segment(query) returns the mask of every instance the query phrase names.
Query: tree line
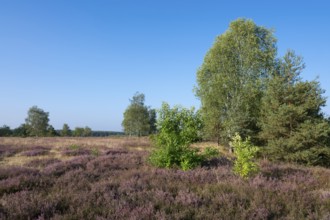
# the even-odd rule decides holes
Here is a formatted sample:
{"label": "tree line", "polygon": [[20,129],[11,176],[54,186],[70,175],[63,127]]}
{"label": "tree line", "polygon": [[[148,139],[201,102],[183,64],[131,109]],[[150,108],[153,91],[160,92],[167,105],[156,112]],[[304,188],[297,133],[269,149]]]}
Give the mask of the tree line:
{"label": "tree line", "polygon": [[46,112],[42,109],[36,106],[32,106],[28,111],[28,115],[23,124],[16,128],[12,130],[8,125],[3,125],[0,129],[0,136],[5,136],[10,137],[8,136],[21,137],[43,137],[62,136],[67,137],[71,136],[76,137],[102,136],[104,136],[107,134],[111,134],[108,132],[97,131],[93,131],[89,126],[81,127],[76,127],[72,131],[67,123],[63,124],[62,130],[55,130],[53,126],[49,124],[49,112]]}

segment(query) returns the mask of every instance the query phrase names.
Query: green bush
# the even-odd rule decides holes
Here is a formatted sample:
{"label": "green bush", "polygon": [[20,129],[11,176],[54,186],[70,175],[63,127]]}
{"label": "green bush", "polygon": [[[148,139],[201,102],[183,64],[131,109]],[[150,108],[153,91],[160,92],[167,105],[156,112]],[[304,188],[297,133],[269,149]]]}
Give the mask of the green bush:
{"label": "green bush", "polygon": [[163,103],[162,107],[159,111],[159,116],[157,122],[158,134],[153,137],[157,149],[152,152],[149,158],[150,163],[158,167],[168,168],[177,167],[181,168],[183,170],[191,169],[201,164],[204,158],[204,155],[199,153],[200,150],[189,147],[190,144],[200,139],[199,131],[202,129],[202,122],[198,112],[195,112],[194,108],[188,109],[177,106],[171,109],[167,103]]}
{"label": "green bush", "polygon": [[203,152],[202,154],[204,158],[205,159],[209,159],[219,156],[220,153],[218,148],[216,147],[206,147]]}
{"label": "green bush", "polygon": [[247,178],[257,173],[259,169],[258,165],[253,160],[258,152],[258,148],[254,146],[250,143],[250,138],[248,138],[244,141],[242,141],[242,139],[239,134],[236,133],[231,144],[232,145],[234,149],[234,153],[236,157],[233,168],[235,173],[239,175],[244,178]]}
{"label": "green bush", "polygon": [[313,166],[317,166],[330,167],[330,147],[315,147],[313,148],[312,148],[301,151],[294,153],[288,154],[286,158],[291,161],[296,163],[309,165]]}

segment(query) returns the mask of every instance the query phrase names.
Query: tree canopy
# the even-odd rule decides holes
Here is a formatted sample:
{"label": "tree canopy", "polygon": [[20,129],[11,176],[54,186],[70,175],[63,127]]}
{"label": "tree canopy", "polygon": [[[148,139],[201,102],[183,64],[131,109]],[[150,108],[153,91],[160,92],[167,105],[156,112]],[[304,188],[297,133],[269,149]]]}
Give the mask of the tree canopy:
{"label": "tree canopy", "polygon": [[12,132],[9,126],[5,125],[2,125],[4,126],[0,127],[0,137],[9,136],[13,135],[12,134]]}
{"label": "tree canopy", "polygon": [[140,136],[147,135],[153,132],[155,132],[155,111],[150,109],[144,104],[145,100],[145,96],[143,93],[139,93],[137,92],[130,101],[130,105],[127,108],[124,113],[124,118],[122,123],[125,133],[131,136],[131,135],[135,135]]}
{"label": "tree canopy", "polygon": [[256,25],[252,20],[238,19],[230,24],[229,29],[223,34],[216,38],[215,43],[206,55],[203,63],[197,73],[197,80],[196,95],[201,99],[201,112],[205,126],[204,133],[207,138],[216,139],[220,142],[227,144],[236,132],[244,139],[251,136],[251,142],[260,146],[267,146],[260,151],[266,156],[271,159],[289,161],[308,164],[330,166],[330,124],[321,111],[327,100],[322,96],[323,92],[318,81],[303,81],[300,76],[305,66],[302,57],[296,55],[293,50],[289,50],[283,58],[276,58],[276,40],[271,30]]}
{"label": "tree canopy", "polygon": [[61,133],[60,131],[61,136],[71,136],[72,134],[72,132],[68,124],[64,123],[62,128]]}
{"label": "tree canopy", "polygon": [[204,62],[197,73],[197,80],[196,95],[201,99],[201,111],[205,124],[205,132],[210,138],[214,138],[227,144],[231,138],[237,131],[242,137],[251,136],[255,136],[258,130],[257,125],[259,114],[259,108],[262,95],[262,90],[265,84],[264,79],[268,77],[273,67],[276,51],[276,40],[271,30],[256,25],[253,21],[244,19],[238,19],[230,24],[229,29],[223,34],[216,38],[215,43],[205,56]]}
{"label": "tree canopy", "polygon": [[260,124],[261,126],[260,138],[265,141],[267,156],[273,159],[318,165],[330,165],[330,129],[329,122],[325,120],[320,108],[325,105],[326,100],[322,95],[324,92],[317,81],[302,81],[300,74],[305,66],[302,57],[298,56],[290,49],[286,54],[283,59],[279,61],[277,69],[273,76],[269,79],[267,89],[262,100]]}
{"label": "tree canopy", "polygon": [[36,107],[38,106],[32,106],[28,111],[28,116],[26,119],[26,124],[28,127],[28,129],[29,135],[34,136],[46,136],[48,132],[49,113],[44,111],[43,109]]}

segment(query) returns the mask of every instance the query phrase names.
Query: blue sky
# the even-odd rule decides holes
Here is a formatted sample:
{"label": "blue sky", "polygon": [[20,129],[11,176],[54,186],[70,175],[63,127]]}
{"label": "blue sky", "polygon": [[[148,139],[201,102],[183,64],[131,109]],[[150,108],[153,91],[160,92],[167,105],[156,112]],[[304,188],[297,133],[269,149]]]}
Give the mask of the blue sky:
{"label": "blue sky", "polygon": [[[111,130],[120,131],[124,111],[135,92],[139,91],[146,95],[146,104],[158,109],[163,101],[173,104],[180,104],[186,107],[199,106],[199,101],[195,97],[192,90],[196,82],[196,71],[202,63],[206,53],[213,43],[216,36],[221,34],[227,29],[230,22],[240,17],[252,19],[258,25],[274,29],[278,44],[278,56],[283,55],[287,49],[292,49],[304,57],[306,68],[302,75],[305,80],[313,80],[318,76],[322,86],[326,91],[325,96],[330,96],[330,2],[317,0],[311,1],[257,1],[165,0],[39,0],[0,0],[0,127],[4,124],[14,128],[23,123],[31,106],[36,105],[50,113],[50,123],[59,130],[65,122],[72,128],[79,126],[88,126],[95,130]],[[330,109],[327,105],[323,110],[330,116]]]}

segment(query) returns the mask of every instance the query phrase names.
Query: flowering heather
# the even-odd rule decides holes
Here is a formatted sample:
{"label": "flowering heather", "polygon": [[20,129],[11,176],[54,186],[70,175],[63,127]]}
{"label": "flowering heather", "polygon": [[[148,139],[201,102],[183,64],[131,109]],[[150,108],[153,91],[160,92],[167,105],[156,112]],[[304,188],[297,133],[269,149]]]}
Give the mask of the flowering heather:
{"label": "flowering heather", "polygon": [[1,145],[0,143],[0,160],[6,157],[14,156],[16,154],[22,151],[23,151],[22,147],[13,146],[7,145]]}
{"label": "flowering heather", "polygon": [[[58,158],[52,158],[48,155],[28,161],[24,166],[0,166],[0,219],[129,219],[330,219],[330,169],[316,167],[312,168],[288,164],[277,164],[266,161],[260,161],[260,173],[251,179],[243,179],[232,173],[232,161],[222,157],[211,160],[197,169],[186,171],[171,169],[159,169],[148,165],[147,160],[149,152],[141,150],[137,151],[120,148],[101,149],[99,155],[73,155],[64,159]],[[21,153],[25,149],[15,149]]]}
{"label": "flowering heather", "polygon": [[28,148],[21,153],[21,155],[26,156],[36,156],[47,155],[49,153],[50,149],[49,147],[42,147],[36,146],[38,147],[32,147]]}
{"label": "flowering heather", "polygon": [[78,156],[85,155],[89,155],[93,152],[89,149],[80,148],[76,149],[65,149],[61,151],[61,154],[64,156]]}
{"label": "flowering heather", "polygon": [[35,159],[30,161],[25,164],[25,166],[29,167],[38,168],[43,168],[47,166],[52,165],[52,164],[61,162],[61,160],[54,158],[43,158],[39,159]]}

